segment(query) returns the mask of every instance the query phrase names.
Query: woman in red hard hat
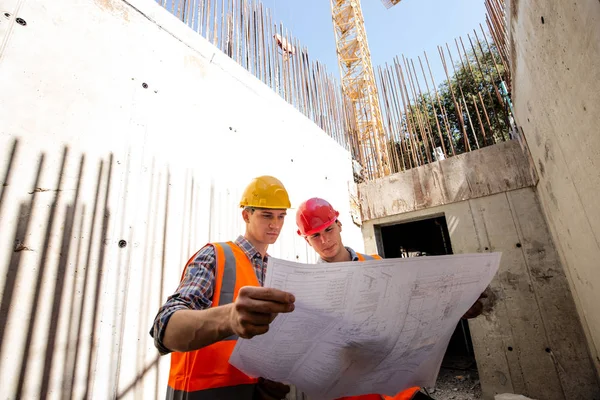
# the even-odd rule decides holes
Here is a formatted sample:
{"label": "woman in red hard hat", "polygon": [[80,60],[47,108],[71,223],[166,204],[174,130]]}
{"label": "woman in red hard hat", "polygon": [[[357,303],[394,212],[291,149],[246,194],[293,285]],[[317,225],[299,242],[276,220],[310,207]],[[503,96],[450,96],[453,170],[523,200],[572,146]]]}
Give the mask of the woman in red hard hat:
{"label": "woman in red hard hat", "polygon": [[[297,209],[296,220],[298,228],[297,233],[305,238],[309,245],[320,255],[319,262],[327,262],[327,263],[381,259],[380,255],[369,255],[358,253],[351,248],[343,245],[341,237],[342,224],[338,219],[339,213],[326,200],[314,197],[304,202]],[[421,392],[419,387],[411,387],[393,396],[374,394],[345,397],[337,400],[359,399],[364,400],[409,400],[418,398],[423,399],[432,399]],[[466,314],[464,318],[472,318],[480,314],[482,307],[478,300]]]}

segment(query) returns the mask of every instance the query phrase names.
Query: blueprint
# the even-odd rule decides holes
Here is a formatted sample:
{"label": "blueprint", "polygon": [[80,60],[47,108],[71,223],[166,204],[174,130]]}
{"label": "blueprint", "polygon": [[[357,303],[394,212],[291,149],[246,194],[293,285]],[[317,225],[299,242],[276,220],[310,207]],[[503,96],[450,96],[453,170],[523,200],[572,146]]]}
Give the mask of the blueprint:
{"label": "blueprint", "polygon": [[270,258],[264,286],[280,289],[295,294],[295,310],[291,313],[277,315],[266,334],[247,340],[239,339],[229,360],[232,365],[249,375],[294,385],[314,399],[333,399],[345,396],[374,393],[392,395],[412,386],[434,386],[447,345],[458,322],[492,280],[499,267],[501,253],[476,254],[389,259],[329,264],[305,264]]}

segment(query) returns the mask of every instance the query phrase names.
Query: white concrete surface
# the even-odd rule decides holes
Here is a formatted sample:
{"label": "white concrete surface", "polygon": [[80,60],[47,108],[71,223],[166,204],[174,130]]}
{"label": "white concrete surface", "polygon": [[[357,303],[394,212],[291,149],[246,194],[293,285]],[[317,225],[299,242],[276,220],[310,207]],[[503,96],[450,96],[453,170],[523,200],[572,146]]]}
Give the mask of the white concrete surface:
{"label": "white concrete surface", "polygon": [[538,190],[552,234],[564,265],[586,333],[597,372],[600,372],[600,313],[597,309],[600,302],[600,208],[597,203],[600,186],[600,2],[591,0],[574,2],[539,0],[511,0],[508,7],[513,95],[516,121],[522,128],[539,176]]}
{"label": "white concrete surface", "polygon": [[[0,8],[0,201],[0,386],[3,398],[57,398],[163,398],[165,391],[170,357],[159,358],[148,333],[158,307],[175,288],[186,259],[208,241],[233,239],[243,230],[237,202],[248,180],[263,173],[278,176],[288,188],[294,206],[312,195],[328,198],[342,213],[345,243],[363,251],[361,230],[352,223],[348,190],[353,178],[349,153],[275,93],[151,0],[42,1],[4,0]],[[275,257],[314,262],[315,254],[296,233],[292,209],[278,243],[269,252]],[[26,26],[15,23],[15,16],[25,19]],[[119,240],[128,242],[120,249]]]}

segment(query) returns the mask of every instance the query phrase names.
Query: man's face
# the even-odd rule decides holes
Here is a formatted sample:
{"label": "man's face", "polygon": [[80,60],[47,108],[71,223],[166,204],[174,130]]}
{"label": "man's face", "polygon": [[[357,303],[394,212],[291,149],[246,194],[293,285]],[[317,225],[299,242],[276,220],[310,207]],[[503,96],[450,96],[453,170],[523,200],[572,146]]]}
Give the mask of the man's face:
{"label": "man's face", "polygon": [[306,237],[307,242],[312,246],[322,259],[330,259],[336,256],[339,252],[343,250],[343,246],[341,236],[341,223],[337,221],[321,231],[320,231]]}
{"label": "man's face", "polygon": [[243,217],[247,224],[247,232],[256,240],[261,243],[268,244],[273,244],[277,239],[279,235],[285,219],[286,213],[285,209],[253,209],[243,211]]}

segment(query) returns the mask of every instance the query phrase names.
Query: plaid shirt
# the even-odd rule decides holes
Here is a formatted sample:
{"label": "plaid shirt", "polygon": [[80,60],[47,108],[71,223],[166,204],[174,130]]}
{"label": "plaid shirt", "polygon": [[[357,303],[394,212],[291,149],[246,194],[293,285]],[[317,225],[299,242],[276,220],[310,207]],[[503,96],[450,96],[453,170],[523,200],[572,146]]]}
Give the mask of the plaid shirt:
{"label": "plaid shirt", "polygon": [[[160,309],[155,318],[150,334],[154,339],[154,343],[160,354],[164,355],[172,352],[162,344],[168,321],[176,311],[185,309],[196,310],[203,310],[211,307],[215,280],[216,260],[214,246],[207,245],[196,253],[194,259],[186,268],[186,272],[175,293],[169,297]],[[259,282],[262,287],[265,277],[268,255],[262,256],[251,243],[241,235],[233,242],[238,245],[252,263]]]}
{"label": "plaid shirt", "polygon": [[[349,247],[345,247],[348,252],[349,252],[351,259],[351,261],[359,261],[358,255],[357,254],[353,249]],[[320,257],[318,257],[317,263],[326,263],[328,262],[321,259],[323,258]]]}

